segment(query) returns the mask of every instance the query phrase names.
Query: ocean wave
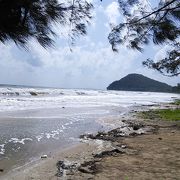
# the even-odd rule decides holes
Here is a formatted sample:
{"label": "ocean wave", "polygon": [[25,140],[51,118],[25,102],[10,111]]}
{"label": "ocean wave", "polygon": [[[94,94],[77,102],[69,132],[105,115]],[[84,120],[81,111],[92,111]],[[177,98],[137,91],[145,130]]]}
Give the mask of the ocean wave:
{"label": "ocean wave", "polygon": [[68,96],[80,96],[85,95],[90,96],[92,95],[103,94],[103,91],[89,90],[84,90],[72,89],[68,89],[46,88],[20,88],[16,87],[12,88],[4,87],[0,87],[0,96],[59,96],[63,95]]}
{"label": "ocean wave", "polygon": [[146,104],[152,104],[160,102],[167,102],[172,101],[172,97],[178,97],[178,95],[164,93],[138,92],[113,91],[93,90],[71,89],[35,88],[10,88],[0,87],[0,112],[6,111],[27,110],[31,109],[48,108],[61,108],[65,109],[69,107],[74,107],[72,108],[81,107],[85,108],[98,107],[106,106],[117,107],[126,107],[131,106],[135,104],[137,105]]}

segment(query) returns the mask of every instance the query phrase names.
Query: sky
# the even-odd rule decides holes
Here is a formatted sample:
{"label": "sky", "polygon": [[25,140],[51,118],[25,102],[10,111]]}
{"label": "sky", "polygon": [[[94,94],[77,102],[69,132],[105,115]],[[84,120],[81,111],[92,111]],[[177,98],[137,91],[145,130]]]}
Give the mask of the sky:
{"label": "sky", "polygon": [[[72,48],[72,52],[70,49],[69,41],[62,35],[64,30],[62,26],[56,25],[55,30],[57,34],[55,46],[56,47],[45,50],[37,43],[33,40],[29,42],[29,50],[18,48],[14,43],[9,41],[5,44],[0,44],[0,84],[28,85],[33,86],[60,87],[58,88],[80,88],[101,89],[105,89],[110,83],[123,77],[130,73],[138,73],[157,80],[167,83],[171,85],[175,85],[180,82],[178,77],[171,78],[164,76],[153,70],[148,69],[142,66],[142,61],[151,58],[155,60],[164,56],[167,46],[160,46],[150,45],[146,47],[143,53],[128,49],[124,46],[119,47],[119,52],[115,54],[112,50],[107,38],[108,34],[110,31],[110,24],[115,24],[121,21],[121,16],[118,5],[116,0],[107,0],[103,2],[96,0],[95,4],[94,15],[91,25],[88,28],[88,32],[87,36],[81,37],[77,40],[75,45]],[[158,1],[153,0],[153,4]]]}

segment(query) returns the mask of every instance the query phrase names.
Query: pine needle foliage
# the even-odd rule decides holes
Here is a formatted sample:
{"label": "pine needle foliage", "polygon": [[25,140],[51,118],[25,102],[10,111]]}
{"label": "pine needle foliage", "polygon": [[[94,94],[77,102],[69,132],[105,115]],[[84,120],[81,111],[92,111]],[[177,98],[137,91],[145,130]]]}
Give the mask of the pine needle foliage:
{"label": "pine needle foliage", "polygon": [[91,9],[93,8],[92,4],[84,0],[74,0],[73,2],[70,0],[65,1],[51,0],[0,0],[0,42],[5,43],[10,40],[14,41],[17,45],[28,49],[27,44],[30,39],[35,39],[45,48],[53,45],[55,33],[52,28],[53,24],[58,23],[63,26],[68,25],[66,26],[71,26],[71,37],[73,37],[86,34],[86,26],[90,21],[92,17],[91,13]]}
{"label": "pine needle foliage", "polygon": [[180,26],[180,0],[160,0],[159,4],[156,8],[152,8],[150,4],[142,2],[146,2],[148,1],[136,0],[118,0],[120,10],[124,18],[123,22],[117,25],[113,25],[111,32],[108,37],[109,41],[112,46],[113,51],[118,51],[118,45],[124,45],[132,49],[138,50],[142,53],[144,46],[152,42],[157,45],[163,45],[165,44],[171,46],[171,51],[167,53],[167,57],[161,60],[156,63],[149,59],[143,62],[143,65],[156,70],[160,72],[165,75],[172,76],[176,76],[180,74],[180,48],[179,44]]}

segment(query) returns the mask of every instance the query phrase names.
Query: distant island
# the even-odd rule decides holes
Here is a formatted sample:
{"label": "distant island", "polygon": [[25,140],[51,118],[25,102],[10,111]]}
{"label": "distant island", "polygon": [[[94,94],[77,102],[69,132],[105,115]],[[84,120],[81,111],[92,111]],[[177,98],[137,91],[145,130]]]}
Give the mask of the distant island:
{"label": "distant island", "polygon": [[171,92],[180,93],[180,84],[176,85],[178,86],[173,87],[165,83],[160,82],[147,77],[140,74],[130,74],[117,81],[112,82],[107,88],[107,90],[116,90],[133,91],[140,91],[161,92]]}

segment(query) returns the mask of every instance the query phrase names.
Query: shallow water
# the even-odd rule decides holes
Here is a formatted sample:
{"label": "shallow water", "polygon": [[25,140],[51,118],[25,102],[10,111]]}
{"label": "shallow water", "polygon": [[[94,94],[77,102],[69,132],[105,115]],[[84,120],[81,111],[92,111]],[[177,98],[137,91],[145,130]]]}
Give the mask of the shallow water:
{"label": "shallow water", "polygon": [[[167,102],[171,101],[179,95],[173,94],[160,93],[138,92],[109,91],[81,90],[47,89],[17,88],[11,88],[5,87],[0,89],[0,168],[7,170],[19,166],[40,156],[45,153],[50,156],[53,151],[66,147],[78,142],[78,138],[80,134],[99,131],[108,128],[105,124],[98,123],[98,119],[106,117],[106,118],[119,115],[128,111],[129,108],[136,105],[142,105],[155,104],[161,102]],[[30,95],[35,92],[36,96]]]}

